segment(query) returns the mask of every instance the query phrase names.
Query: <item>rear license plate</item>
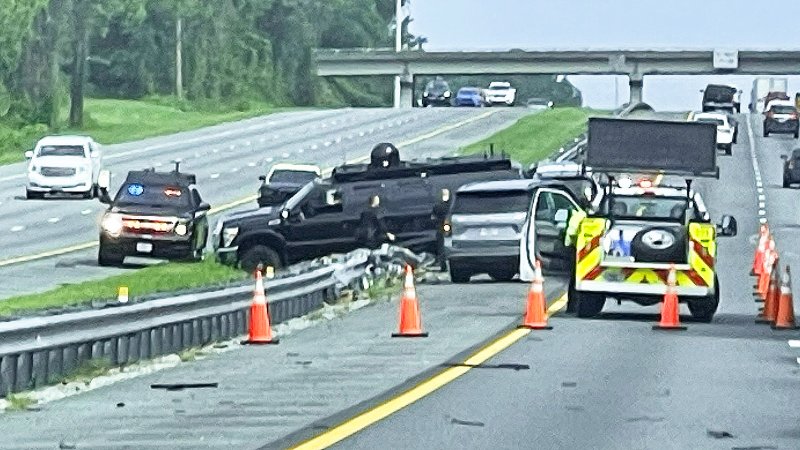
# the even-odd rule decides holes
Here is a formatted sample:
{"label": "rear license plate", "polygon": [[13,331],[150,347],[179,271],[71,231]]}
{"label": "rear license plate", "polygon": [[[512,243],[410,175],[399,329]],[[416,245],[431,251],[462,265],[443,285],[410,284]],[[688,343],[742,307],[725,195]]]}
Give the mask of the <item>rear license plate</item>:
{"label": "rear license plate", "polygon": [[136,244],[136,248],[137,252],[144,253],[151,253],[153,248],[153,244],[151,243],[144,242],[140,242]]}

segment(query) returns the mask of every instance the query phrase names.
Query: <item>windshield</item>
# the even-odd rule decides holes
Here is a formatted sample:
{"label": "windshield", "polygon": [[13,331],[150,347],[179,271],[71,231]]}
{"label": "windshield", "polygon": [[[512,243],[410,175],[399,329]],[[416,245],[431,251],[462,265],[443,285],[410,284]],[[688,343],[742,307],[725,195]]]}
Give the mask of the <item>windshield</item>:
{"label": "windshield", "polygon": [[492,86],[488,89],[493,90],[508,90],[509,88],[509,86]]}
{"label": "windshield", "polygon": [[777,114],[792,114],[796,112],[796,110],[794,107],[787,105],[774,105],[776,106],[772,106],[770,111]]}
{"label": "windshield", "polygon": [[684,197],[631,196],[622,196],[616,195],[609,198],[606,207],[610,205],[611,213],[614,218],[640,219],[647,219],[682,220],[689,201]]}
{"label": "windshield", "polygon": [[527,212],[531,202],[532,193],[528,191],[497,191],[493,192],[470,192],[458,193],[455,198],[452,214],[493,214],[508,213]]}
{"label": "windshield", "polygon": [[431,91],[444,91],[448,90],[448,86],[446,82],[440,81],[432,81],[427,84],[426,89],[426,90]]}
{"label": "windshield", "polygon": [[458,95],[476,95],[478,92],[478,90],[473,88],[463,88],[458,91]]}
{"label": "windshield", "polygon": [[62,156],[85,157],[85,148],[81,145],[48,145],[40,147],[39,156]]}
{"label": "windshield", "polygon": [[716,125],[717,126],[723,126],[725,125],[724,121],[720,119],[710,118],[698,118],[694,121],[701,123],[711,123]]}
{"label": "windshield", "polygon": [[276,170],[271,174],[269,181],[271,183],[291,183],[304,184],[317,178],[316,172],[307,171],[285,170]]}
{"label": "windshield", "polygon": [[130,183],[122,186],[118,193],[114,203],[117,206],[128,206],[133,205],[157,207],[158,208],[175,208],[186,209],[190,204],[190,194],[188,189],[174,186],[158,185],[146,185],[138,183]]}

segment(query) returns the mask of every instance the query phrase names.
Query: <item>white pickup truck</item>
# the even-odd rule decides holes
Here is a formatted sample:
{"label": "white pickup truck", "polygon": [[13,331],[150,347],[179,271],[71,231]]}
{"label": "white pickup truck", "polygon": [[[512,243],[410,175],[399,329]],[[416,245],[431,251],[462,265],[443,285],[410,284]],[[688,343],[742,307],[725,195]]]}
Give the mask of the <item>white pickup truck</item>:
{"label": "white pickup truck", "polygon": [[503,104],[510,106],[514,106],[516,98],[516,89],[511,87],[510,82],[491,82],[487,90],[487,100],[490,105]]}

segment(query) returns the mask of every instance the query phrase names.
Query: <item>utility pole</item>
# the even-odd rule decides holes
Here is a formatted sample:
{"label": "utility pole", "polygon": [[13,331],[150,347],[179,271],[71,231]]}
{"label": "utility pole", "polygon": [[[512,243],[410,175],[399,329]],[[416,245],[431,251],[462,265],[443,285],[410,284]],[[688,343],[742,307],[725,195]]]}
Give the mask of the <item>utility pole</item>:
{"label": "utility pole", "polygon": [[86,3],[81,1],[73,4],[73,8],[72,13],[75,26],[75,32],[73,44],[73,60],[71,78],[69,123],[71,127],[79,128],[83,126],[84,113],[84,89],[87,76],[87,69],[89,30],[88,18],[86,16],[89,12]]}
{"label": "utility pole", "polygon": [[178,100],[183,98],[182,54],[182,18],[178,17],[176,21],[176,73],[176,81],[175,79],[176,87],[176,93]]}
{"label": "utility pole", "polygon": [[[402,25],[405,18],[402,13],[403,0],[396,0],[396,16],[395,51],[399,53],[402,49]],[[394,103],[393,105],[395,109],[400,107],[401,82],[400,76],[394,76],[394,93],[393,98]]]}

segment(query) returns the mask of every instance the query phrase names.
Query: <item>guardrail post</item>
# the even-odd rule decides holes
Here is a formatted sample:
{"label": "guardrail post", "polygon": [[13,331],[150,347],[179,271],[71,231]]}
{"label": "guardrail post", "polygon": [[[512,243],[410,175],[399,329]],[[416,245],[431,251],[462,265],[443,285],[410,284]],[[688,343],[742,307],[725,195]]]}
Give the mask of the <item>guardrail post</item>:
{"label": "guardrail post", "polygon": [[62,367],[61,374],[67,374],[74,371],[77,366],[77,349],[75,345],[70,345],[63,348]]}
{"label": "guardrail post", "polygon": [[116,343],[117,348],[116,357],[115,363],[119,365],[125,365],[128,361],[128,336],[118,336],[116,339]]}
{"label": "guardrail post", "polygon": [[137,363],[140,359],[140,333],[135,333],[128,336],[128,363]]}
{"label": "guardrail post", "polygon": [[37,388],[41,387],[47,384],[48,380],[48,350],[33,352],[32,369],[32,387]]}
{"label": "guardrail post", "polygon": [[17,355],[5,355],[0,361],[0,394],[6,396],[10,393],[14,392],[14,388],[16,381],[16,375]]}
{"label": "guardrail post", "polygon": [[56,380],[60,377],[63,372],[63,351],[59,348],[51,349],[47,351],[48,362],[47,363],[47,378],[48,382],[52,382]]}
{"label": "guardrail post", "polygon": [[32,355],[29,351],[18,356],[15,379],[15,391],[24,391],[31,388],[32,364],[33,362]]}

